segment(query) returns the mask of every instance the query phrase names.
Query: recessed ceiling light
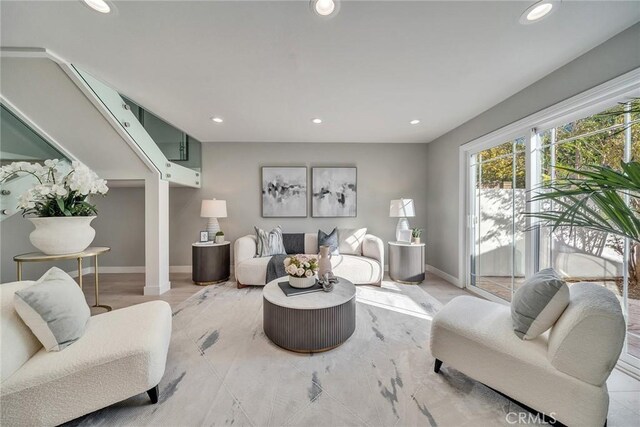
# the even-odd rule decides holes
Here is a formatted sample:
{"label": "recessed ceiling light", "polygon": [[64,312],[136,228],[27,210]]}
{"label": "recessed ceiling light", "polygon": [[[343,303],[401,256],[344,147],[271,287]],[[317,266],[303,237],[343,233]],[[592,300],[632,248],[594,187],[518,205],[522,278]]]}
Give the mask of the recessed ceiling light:
{"label": "recessed ceiling light", "polygon": [[219,117],[212,117],[211,120],[216,123],[222,123],[223,121],[223,119]]}
{"label": "recessed ceiling light", "polygon": [[338,10],[339,6],[338,0],[311,0],[311,7],[313,12],[321,16],[326,17],[336,14]]}
{"label": "recessed ceiling light", "polygon": [[524,24],[528,24],[536,22],[549,15],[554,9],[554,3],[549,0],[543,0],[535,3],[528,8],[524,11],[520,18],[520,23]]}
{"label": "recessed ceiling light", "polygon": [[311,120],[313,122],[311,123],[317,124],[321,124],[322,122],[322,120],[318,118],[315,118]]}
{"label": "recessed ceiling light", "polygon": [[420,120],[416,119],[412,120],[409,122],[411,125],[415,125],[420,123]]}
{"label": "recessed ceiling light", "polygon": [[111,8],[107,2],[103,0],[83,0],[85,4],[94,10],[105,14],[110,12]]}

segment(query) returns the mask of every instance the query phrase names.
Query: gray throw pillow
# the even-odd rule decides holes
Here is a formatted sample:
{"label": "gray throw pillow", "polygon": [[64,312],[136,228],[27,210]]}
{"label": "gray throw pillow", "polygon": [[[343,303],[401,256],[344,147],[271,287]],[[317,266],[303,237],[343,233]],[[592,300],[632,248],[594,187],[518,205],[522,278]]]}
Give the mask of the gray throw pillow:
{"label": "gray throw pillow", "polygon": [[286,254],[286,250],[284,246],[283,239],[282,230],[280,226],[278,226],[269,232],[267,232],[257,227],[255,227],[257,242],[257,257],[263,257],[282,254]]}
{"label": "gray throw pillow", "polygon": [[90,317],[90,309],[87,304],[83,293],[76,282],[66,273],[59,268],[53,267],[31,286],[16,292],[14,296],[14,306],[18,314],[42,344],[47,351],[58,351],[68,346],[80,338],[84,333],[86,325]]}
{"label": "gray throw pillow", "polygon": [[511,312],[513,327],[516,335],[523,340],[534,339],[552,327],[561,315],[569,303],[570,298],[568,286],[555,270],[548,268],[540,271],[527,280],[515,293],[511,305]]}
{"label": "gray throw pillow", "polygon": [[321,230],[318,230],[318,247],[323,246],[330,246],[330,251],[332,255],[339,255],[339,251],[338,246],[339,246],[338,233],[338,229],[335,227],[331,233],[327,234]]}

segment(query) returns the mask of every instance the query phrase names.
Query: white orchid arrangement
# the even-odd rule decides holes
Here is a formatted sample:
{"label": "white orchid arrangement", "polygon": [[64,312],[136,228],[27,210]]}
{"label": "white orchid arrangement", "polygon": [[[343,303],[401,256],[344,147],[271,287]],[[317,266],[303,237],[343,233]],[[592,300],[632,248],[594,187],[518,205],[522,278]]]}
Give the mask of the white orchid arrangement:
{"label": "white orchid arrangement", "polygon": [[284,261],[285,270],[290,276],[297,277],[311,277],[315,275],[318,270],[318,263],[316,258],[310,257],[303,255],[296,255],[294,256],[285,258]]}
{"label": "white orchid arrangement", "polygon": [[0,183],[5,182],[15,176],[30,175],[36,178],[37,183],[20,196],[18,208],[22,210],[23,215],[34,214],[40,217],[78,216],[90,216],[98,213],[94,205],[88,203],[87,199],[92,195],[99,194],[104,195],[108,192],[107,182],[99,177],[85,165],[77,161],[73,161],[69,172],[61,173],[61,161],[57,159],[49,159],[42,163],[15,162],[0,168]]}

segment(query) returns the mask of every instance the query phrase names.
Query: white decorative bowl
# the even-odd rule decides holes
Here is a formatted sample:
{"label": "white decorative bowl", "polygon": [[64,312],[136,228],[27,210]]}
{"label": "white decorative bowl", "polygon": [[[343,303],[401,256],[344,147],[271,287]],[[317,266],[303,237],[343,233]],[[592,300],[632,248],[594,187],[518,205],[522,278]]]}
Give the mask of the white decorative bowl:
{"label": "white decorative bowl", "polygon": [[289,283],[291,287],[298,288],[308,288],[314,285],[316,281],[316,279],[315,274],[314,276],[308,277],[299,277],[289,276]]}

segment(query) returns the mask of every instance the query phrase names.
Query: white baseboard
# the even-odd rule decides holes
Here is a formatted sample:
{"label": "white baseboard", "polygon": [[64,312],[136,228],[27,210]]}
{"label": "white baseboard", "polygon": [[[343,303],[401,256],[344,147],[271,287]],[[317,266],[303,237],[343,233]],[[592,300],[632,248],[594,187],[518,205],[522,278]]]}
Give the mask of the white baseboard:
{"label": "white baseboard", "polygon": [[[92,266],[90,267],[86,267],[82,269],[82,275],[93,274],[94,272],[94,267]],[[77,269],[75,269],[67,272],[72,278],[76,278],[78,277],[78,273]]]}
{"label": "white baseboard", "polygon": [[177,265],[175,266],[170,266],[169,269],[170,273],[191,273],[192,271],[192,265]]}
{"label": "white baseboard", "polygon": [[145,266],[99,266],[99,271],[102,273],[145,273]]}
{"label": "white baseboard", "polygon": [[[99,266],[100,273],[126,274],[127,273],[145,273],[145,266]],[[192,273],[192,265],[175,265],[169,267],[169,273]],[[82,268],[83,275],[88,274],[94,274],[94,266]],[[67,273],[73,277],[77,277],[77,270],[71,270]],[[231,264],[231,274],[233,275],[234,268]]]}
{"label": "white baseboard", "polygon": [[425,269],[429,272],[434,274],[439,277],[456,286],[460,288],[463,288],[462,282],[456,277],[453,276],[437,268],[427,264]]}

